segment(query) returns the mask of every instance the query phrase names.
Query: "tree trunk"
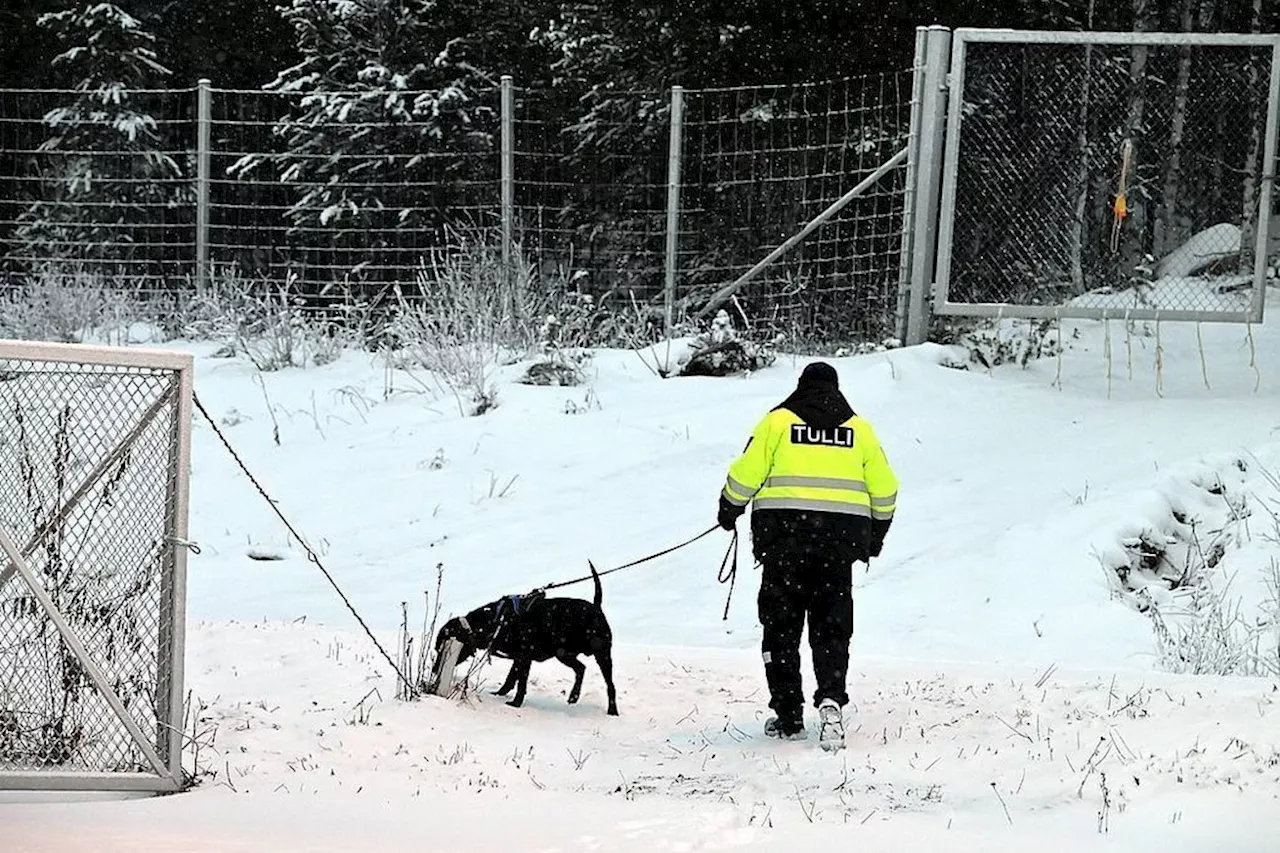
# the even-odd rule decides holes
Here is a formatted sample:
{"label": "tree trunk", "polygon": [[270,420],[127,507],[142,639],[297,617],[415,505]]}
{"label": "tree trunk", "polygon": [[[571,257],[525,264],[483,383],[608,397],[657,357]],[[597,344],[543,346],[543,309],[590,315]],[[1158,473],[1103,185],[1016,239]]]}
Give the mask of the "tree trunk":
{"label": "tree trunk", "polygon": [[[1145,151],[1146,128],[1148,45],[1136,45],[1132,47],[1129,74],[1129,107],[1124,129],[1123,140],[1126,144],[1118,154],[1123,155],[1125,146],[1129,149],[1128,178],[1126,192],[1127,216],[1121,221],[1119,240],[1121,286],[1136,286],[1150,279],[1145,240],[1148,223],[1147,195],[1140,176],[1140,168]],[[1133,0],[1134,30],[1140,32],[1150,31],[1153,16],[1151,0]]]}
{"label": "tree trunk", "polygon": [[[1166,243],[1177,229],[1178,200],[1181,188],[1182,148],[1185,130],[1192,59],[1191,47],[1183,45],[1179,50],[1175,87],[1174,103],[1170,121],[1169,155],[1165,163],[1161,203],[1154,225],[1152,254],[1158,259],[1170,248]],[[1180,0],[1179,12],[1181,29],[1185,32],[1192,31],[1194,0]]]}
{"label": "tree trunk", "polygon": [[[1077,173],[1078,191],[1074,223],[1071,242],[1072,264],[1071,274],[1074,294],[1083,294],[1086,289],[1084,278],[1083,261],[1085,246],[1087,203],[1089,195],[1090,150],[1089,119],[1089,100],[1091,95],[1092,81],[1093,45],[1086,44],[1084,48],[1084,65],[1078,112],[1078,169]],[[1085,28],[1092,31],[1094,14],[1095,0],[1089,0]]]}
{"label": "tree trunk", "polygon": [[[1250,101],[1249,108],[1249,139],[1243,188],[1241,240],[1239,260],[1239,273],[1250,274],[1253,268],[1256,254],[1254,245],[1258,226],[1259,181],[1263,142],[1263,104],[1266,98],[1256,96],[1260,81],[1259,56],[1251,57],[1248,72]],[[1250,32],[1261,33],[1263,0],[1252,0]]]}

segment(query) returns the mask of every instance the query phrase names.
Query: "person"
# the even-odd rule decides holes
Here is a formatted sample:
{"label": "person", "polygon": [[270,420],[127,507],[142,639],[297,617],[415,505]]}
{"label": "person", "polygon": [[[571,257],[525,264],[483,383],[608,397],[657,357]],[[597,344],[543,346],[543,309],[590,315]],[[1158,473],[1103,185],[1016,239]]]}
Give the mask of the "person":
{"label": "person", "polygon": [[800,659],[800,638],[807,618],[816,688],[812,699],[820,720],[819,742],[824,749],[840,749],[844,742],[843,708],[848,704],[847,674],[853,625],[852,564],[879,555],[893,520],[899,481],[871,425],[855,413],[840,390],[837,371],[821,360],[804,367],[794,391],[757,424],[742,454],[731,465],[719,499],[718,524],[731,531],[749,504],[753,554],[763,569],[757,611],[762,628],[762,654],[773,716],[765,722],[765,735],[786,739],[806,738]]}

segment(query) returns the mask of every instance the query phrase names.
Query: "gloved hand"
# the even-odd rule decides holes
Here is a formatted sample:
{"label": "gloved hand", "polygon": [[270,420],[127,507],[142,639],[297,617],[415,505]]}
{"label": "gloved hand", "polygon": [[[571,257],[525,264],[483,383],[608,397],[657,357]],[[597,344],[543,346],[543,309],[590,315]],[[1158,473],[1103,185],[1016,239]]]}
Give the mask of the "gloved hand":
{"label": "gloved hand", "polygon": [[883,539],[873,536],[868,544],[867,553],[869,557],[876,557],[880,556],[883,546]]}
{"label": "gloved hand", "polygon": [[717,519],[719,526],[727,531],[731,531],[735,529],[737,518],[745,512],[745,507],[737,506],[731,503],[721,494],[719,501],[719,507]]}

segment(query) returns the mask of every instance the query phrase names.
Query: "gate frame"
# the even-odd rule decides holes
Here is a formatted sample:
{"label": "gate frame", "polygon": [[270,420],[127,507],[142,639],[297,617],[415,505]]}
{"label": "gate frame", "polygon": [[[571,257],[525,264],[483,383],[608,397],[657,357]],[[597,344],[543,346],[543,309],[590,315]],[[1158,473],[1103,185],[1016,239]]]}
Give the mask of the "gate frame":
{"label": "gate frame", "polygon": [[[102,478],[112,458],[131,447],[142,430],[171,405],[173,409],[168,455],[171,474],[168,502],[172,505],[172,529],[167,531],[172,557],[172,577],[161,583],[163,608],[170,609],[169,643],[162,642],[166,627],[162,617],[158,626],[157,682],[167,666],[169,679],[168,695],[157,695],[157,731],[151,739],[126,712],[107,684],[102,672],[25,563],[25,548],[20,550],[4,524],[0,522],[0,589],[20,576],[51,620],[105,702],[109,705],[135,745],[155,768],[156,773],[47,770],[0,770],[0,790],[52,791],[173,792],[184,789],[182,758],[183,738],[187,570],[194,359],[192,353],[154,348],[116,347],[0,339],[0,359],[171,371],[174,384],[125,433],[105,457],[62,502],[55,514],[64,515]],[[158,754],[162,730],[166,739],[167,761]],[[42,537],[38,528],[33,543]]]}
{"label": "gate frame", "polygon": [[[931,219],[938,222],[938,244],[935,276],[913,276],[912,288],[922,294],[929,285],[933,290],[932,312],[940,316],[995,317],[1031,319],[1113,319],[1259,323],[1263,320],[1266,292],[1267,249],[1272,206],[1272,193],[1277,167],[1277,124],[1280,112],[1280,34],[1129,32],[1096,32],[958,28],[953,32],[950,70],[947,89],[948,110],[941,197]],[[1021,305],[1012,303],[950,302],[951,259],[964,87],[966,48],[969,43],[1218,46],[1272,48],[1267,115],[1260,173],[1252,302],[1248,311],[1220,311],[1144,308],[1067,307],[1062,305]]]}

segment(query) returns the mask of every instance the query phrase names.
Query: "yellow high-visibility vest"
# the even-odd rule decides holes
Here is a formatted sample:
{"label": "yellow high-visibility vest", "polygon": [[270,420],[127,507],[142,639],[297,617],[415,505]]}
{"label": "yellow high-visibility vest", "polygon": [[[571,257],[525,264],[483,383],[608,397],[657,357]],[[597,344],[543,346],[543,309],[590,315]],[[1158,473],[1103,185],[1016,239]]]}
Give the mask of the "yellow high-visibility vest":
{"label": "yellow high-visibility vest", "polygon": [[737,507],[754,502],[754,510],[808,510],[860,516],[889,522],[894,514],[899,482],[870,424],[856,415],[837,427],[821,429],[807,425],[799,416],[786,409],[774,409],[759,422],[743,454],[731,466],[722,495]]}

